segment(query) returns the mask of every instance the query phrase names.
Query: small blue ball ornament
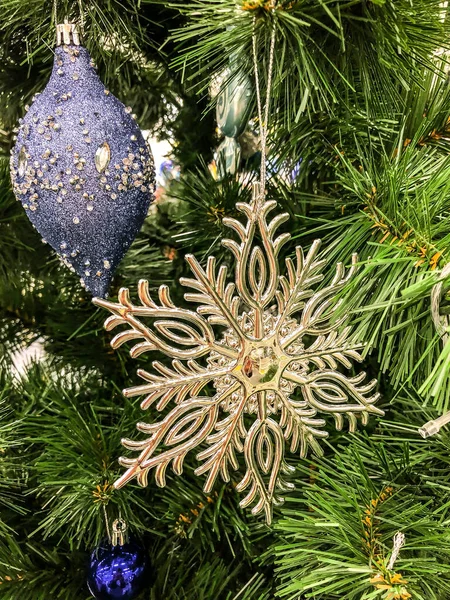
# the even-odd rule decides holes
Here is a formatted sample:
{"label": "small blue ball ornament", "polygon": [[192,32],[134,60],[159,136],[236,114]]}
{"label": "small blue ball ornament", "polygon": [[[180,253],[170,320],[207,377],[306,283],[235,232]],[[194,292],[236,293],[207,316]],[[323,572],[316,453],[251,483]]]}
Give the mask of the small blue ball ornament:
{"label": "small blue ball ornament", "polygon": [[133,117],[130,109],[126,107],[107,90],[99,79],[88,51],[81,45],[74,24],[64,24],[57,27],[57,42],[52,75],[43,92],[37,96],[20,123],[16,143],[11,155],[11,173],[14,192],[22,204],[32,224],[61,257],[64,263],[80,275],[83,285],[95,296],[105,297],[114,271],[142,226],[154,193],[154,165],[151,151]]}
{"label": "small blue ball ornament", "polygon": [[112,543],[106,542],[92,552],[88,573],[88,588],[96,600],[133,600],[142,590],[148,580],[149,563],[144,550],[140,545],[132,541],[125,542],[125,539],[114,539],[114,533]]}

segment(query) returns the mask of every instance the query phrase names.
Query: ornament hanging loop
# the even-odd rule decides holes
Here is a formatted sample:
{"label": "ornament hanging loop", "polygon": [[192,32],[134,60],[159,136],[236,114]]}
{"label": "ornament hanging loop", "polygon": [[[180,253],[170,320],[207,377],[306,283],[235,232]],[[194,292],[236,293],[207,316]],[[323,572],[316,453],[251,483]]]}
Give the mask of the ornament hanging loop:
{"label": "ornament hanging loop", "polygon": [[[57,46],[62,45],[80,45],[80,36],[76,24],[70,23],[66,17],[63,24],[58,24],[58,0],[53,0],[53,22],[56,27],[57,35]],[[79,23],[79,29],[82,35],[84,32],[84,21],[82,0],[78,0],[79,14],[80,12]]]}

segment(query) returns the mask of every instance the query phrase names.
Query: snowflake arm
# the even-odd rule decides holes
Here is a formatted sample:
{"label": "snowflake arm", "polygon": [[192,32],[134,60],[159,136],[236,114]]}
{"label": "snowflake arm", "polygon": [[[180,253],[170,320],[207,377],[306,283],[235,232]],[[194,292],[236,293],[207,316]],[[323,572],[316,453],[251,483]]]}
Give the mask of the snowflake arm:
{"label": "snowflake arm", "polygon": [[[239,504],[244,508],[256,503],[251,510],[254,515],[264,512],[267,524],[271,524],[273,506],[282,504],[284,500],[280,493],[285,491],[292,490],[294,486],[281,478],[280,473],[291,474],[295,470],[284,461],[284,439],[282,430],[278,423],[271,418],[259,419],[254,421],[246,437],[244,448],[244,454],[247,468],[244,476],[236,488],[240,492],[248,490],[247,494]],[[264,475],[268,476],[268,483],[264,479]]]}
{"label": "snowflake arm", "polygon": [[[122,443],[126,449],[142,451],[137,459],[130,459],[122,457],[119,462],[128,469],[114,485],[118,489],[136,477],[139,485],[146,486],[148,482],[148,474],[151,469],[155,468],[155,481],[159,487],[165,487],[165,474],[167,467],[171,462],[174,473],[180,475],[183,470],[183,464],[186,454],[201,444],[212,431],[217,421],[219,403],[230,395],[239,387],[239,383],[234,383],[228,389],[212,398],[190,398],[175,406],[163,420],[151,424],[139,423],[136,429],[151,436],[141,441],[135,441],[124,439]],[[174,448],[155,454],[160,445]]]}
{"label": "snowflake arm", "polygon": [[291,453],[295,453],[300,447],[300,457],[305,459],[309,446],[317,456],[322,456],[323,452],[322,448],[317,440],[328,437],[328,432],[323,429],[318,429],[324,427],[326,423],[324,419],[320,418],[314,418],[317,412],[314,408],[310,407],[307,402],[302,400],[298,401],[290,399],[285,393],[279,393],[283,404],[281,410],[280,426],[284,429],[284,436],[287,441],[291,441],[290,449]]}
{"label": "snowflake arm", "polygon": [[244,394],[233,412],[224,419],[218,422],[215,427],[216,432],[208,437],[206,441],[210,444],[208,448],[198,454],[197,458],[205,463],[196,469],[196,475],[202,475],[208,472],[208,476],[204,487],[205,493],[210,493],[216,480],[217,476],[220,472],[223,480],[227,483],[230,479],[229,472],[229,464],[233,469],[237,470],[239,466],[236,456],[235,451],[242,453],[243,447],[240,437],[246,438],[246,432],[243,420],[243,410],[247,400]]}
{"label": "snowflake arm", "polygon": [[[343,302],[340,300],[336,301],[334,297],[346,284],[356,272],[357,256],[355,253],[352,257],[352,265],[346,274],[342,263],[336,264],[336,273],[330,285],[325,287],[318,292],[312,293],[306,303],[299,305],[298,301],[293,301],[301,292],[301,288],[296,286],[290,296],[286,306],[293,306],[289,311],[289,316],[301,309],[301,317],[299,326],[287,336],[282,339],[281,344],[283,348],[287,348],[293,343],[305,335],[320,335],[325,334],[337,329],[345,320],[347,316],[343,315],[339,320],[334,317]],[[313,262],[310,269],[317,270],[319,262],[315,264]],[[311,249],[316,251],[320,246],[320,241],[316,241],[316,246]]]}
{"label": "snowflake arm", "polygon": [[[114,314],[105,323],[105,329],[111,330],[119,325],[125,324],[129,326],[128,330],[123,331],[116,335],[110,343],[114,349],[131,340],[144,339],[144,341],[137,344],[129,352],[134,359],[146,351],[158,350],[171,357],[188,360],[198,358],[213,350],[235,359],[238,354],[229,348],[216,343],[213,329],[208,321],[194,311],[178,308],[172,303],[167,286],[160,286],[159,291],[160,305],[156,304],[148,293],[148,281],[140,280],[138,290],[142,306],[136,306],[131,302],[128,289],[122,288],[119,292],[117,304],[100,298],[93,298],[93,303],[109,310]],[[142,322],[142,318],[150,318],[157,319],[164,316],[166,320],[155,320],[151,329]]]}
{"label": "snowflake arm", "polygon": [[[224,218],[223,223],[235,231],[240,239],[240,244],[230,239],[224,239],[222,244],[232,252],[236,260],[236,266],[235,279],[240,298],[254,311],[254,338],[259,338],[263,335],[262,328],[262,315],[264,310],[272,301],[276,293],[279,280],[279,268],[278,255],[283,245],[290,239],[290,235],[286,233],[275,236],[276,231],[282,223],[290,217],[285,213],[275,216],[271,221],[267,222],[267,214],[276,207],[276,202],[263,200],[259,186],[251,203],[236,203],[236,208],[247,216],[247,224],[245,228],[240,221],[230,218]],[[259,231],[263,245],[263,249],[253,244],[256,230]]]}
{"label": "snowflake arm", "polygon": [[340,333],[335,330],[331,331],[328,335],[319,335],[309,347],[302,350],[301,355],[288,355],[291,359],[290,364],[301,363],[306,370],[310,364],[320,369],[329,368],[334,369],[338,369],[338,363],[348,369],[352,366],[351,360],[361,362],[362,358],[359,352],[364,346],[364,344],[350,342],[348,339],[351,332],[351,327],[346,327]]}
{"label": "snowflake arm", "polygon": [[196,279],[181,278],[180,283],[185,286],[188,286],[200,292],[199,294],[189,293],[185,293],[185,299],[189,302],[197,302],[201,304],[197,309],[197,312],[202,315],[208,315],[208,322],[212,324],[232,327],[237,335],[241,335],[241,331],[237,322],[238,311],[238,307],[240,300],[238,296],[234,296],[234,291],[235,287],[233,283],[226,284],[227,269],[226,266],[221,266],[216,277],[215,267],[216,263],[215,257],[209,257],[207,263],[206,272],[200,265],[193,255],[187,255],[186,259]]}
{"label": "snowflake arm", "polygon": [[[377,381],[373,380],[363,385],[359,385],[365,378],[365,372],[353,377],[348,377],[337,371],[329,369],[315,371],[304,376],[293,372],[285,371],[285,378],[300,385],[303,396],[310,406],[318,411],[333,414],[337,424],[337,429],[342,429],[342,414],[346,414],[350,421],[351,431],[355,430],[356,421],[352,413],[374,414],[383,415],[383,411],[374,405],[379,399],[379,393],[370,394],[375,388]],[[357,403],[348,403],[350,399],[355,400]]]}
{"label": "snowflake arm", "polygon": [[315,240],[305,259],[302,247],[296,246],[296,263],[289,256],[286,261],[287,276],[280,276],[280,285],[281,289],[277,292],[278,312],[280,313],[280,326],[287,319],[303,308],[306,299],[310,298],[314,292],[310,287],[320,282],[323,278],[321,271],[327,262],[323,260],[316,260],[321,244],[321,240]]}
{"label": "snowflake arm", "polygon": [[146,411],[156,400],[160,400],[156,406],[158,411],[163,410],[172,399],[178,404],[184,401],[188,395],[196,398],[204,386],[215,378],[228,374],[228,369],[209,370],[201,367],[196,361],[190,360],[184,363],[178,360],[173,360],[171,368],[157,361],[152,362],[153,370],[161,374],[159,376],[139,368],[136,374],[149,383],[123,390],[124,397],[133,397],[148,394],[141,403],[141,408]]}

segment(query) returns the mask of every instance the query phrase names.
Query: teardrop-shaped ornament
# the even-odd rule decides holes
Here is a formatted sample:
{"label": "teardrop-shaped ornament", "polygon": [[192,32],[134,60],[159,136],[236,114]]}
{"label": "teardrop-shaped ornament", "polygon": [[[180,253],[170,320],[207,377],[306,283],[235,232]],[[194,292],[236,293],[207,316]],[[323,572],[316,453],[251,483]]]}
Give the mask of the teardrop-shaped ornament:
{"label": "teardrop-shaped ornament", "polygon": [[104,172],[109,164],[111,157],[111,152],[109,144],[107,142],[103,142],[97,149],[95,156],[95,163],[97,171],[100,173]]}
{"label": "teardrop-shaped ornament", "polygon": [[151,151],[129,110],[105,88],[98,76],[88,51],[81,45],[74,24],[57,25],[57,46],[55,50],[53,72],[43,92],[36,97],[22,120],[18,131],[16,145],[11,155],[11,173],[14,191],[35,228],[59,255],[65,265],[78,273],[84,286],[95,296],[105,297],[115,269],[137,234],[147,214],[154,190],[154,166]]}

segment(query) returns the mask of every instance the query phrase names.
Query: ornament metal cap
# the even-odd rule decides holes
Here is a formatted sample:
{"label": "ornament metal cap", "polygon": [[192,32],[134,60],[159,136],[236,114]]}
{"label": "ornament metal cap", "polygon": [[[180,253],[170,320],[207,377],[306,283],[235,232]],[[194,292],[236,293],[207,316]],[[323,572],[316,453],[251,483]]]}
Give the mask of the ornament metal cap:
{"label": "ornament metal cap", "polygon": [[56,26],[57,38],[57,45],[80,45],[80,39],[76,24],[70,23],[66,20],[63,24],[59,24]]}
{"label": "ornament metal cap", "polygon": [[114,547],[118,545],[123,546],[126,542],[126,536],[127,526],[126,521],[120,518],[115,520],[112,525],[112,532],[111,543]]}

